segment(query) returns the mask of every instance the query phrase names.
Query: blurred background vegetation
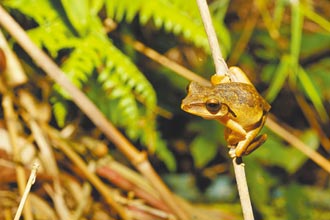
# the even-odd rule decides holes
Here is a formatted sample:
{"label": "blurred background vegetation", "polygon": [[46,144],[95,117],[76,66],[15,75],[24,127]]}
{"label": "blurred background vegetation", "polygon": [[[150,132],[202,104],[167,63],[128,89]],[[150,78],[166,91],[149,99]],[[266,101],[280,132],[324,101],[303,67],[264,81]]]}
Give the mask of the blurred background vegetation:
{"label": "blurred background vegetation", "polygon": [[[78,1],[20,0],[1,0],[2,4],[27,32],[33,41],[53,58],[75,85],[82,89],[107,117],[139,148],[148,150],[150,159],[155,168],[175,193],[195,203],[208,204],[236,215],[239,210],[236,186],[223,135],[223,127],[216,122],[206,120],[187,114],[180,110],[180,103],[186,93],[185,89],[189,81],[161,64],[156,56],[147,57],[145,51],[137,51],[135,45],[139,42],[207,79],[214,73],[214,69],[207,40],[195,1],[173,0],[134,1],[124,0],[82,0]],[[325,157],[329,159],[330,143],[329,139],[330,85],[330,2],[326,0],[315,1],[263,0],[246,1],[240,0],[214,0],[208,2],[223,53],[230,66],[235,65],[243,69],[260,92],[272,105],[271,113],[282,126]],[[306,156],[280,138],[268,127],[262,131],[270,136],[263,146],[245,159],[249,186],[256,219],[320,219],[330,219],[330,202],[329,175]],[[57,85],[53,85],[14,41],[6,35],[13,48],[23,63],[30,80],[29,91],[39,98],[43,96],[52,105],[52,124],[60,130],[73,123],[77,126],[76,137],[88,134],[107,143],[112,155],[117,155],[115,148],[102,136],[70,100],[70,96]],[[119,156],[116,160],[125,164],[126,160]]]}

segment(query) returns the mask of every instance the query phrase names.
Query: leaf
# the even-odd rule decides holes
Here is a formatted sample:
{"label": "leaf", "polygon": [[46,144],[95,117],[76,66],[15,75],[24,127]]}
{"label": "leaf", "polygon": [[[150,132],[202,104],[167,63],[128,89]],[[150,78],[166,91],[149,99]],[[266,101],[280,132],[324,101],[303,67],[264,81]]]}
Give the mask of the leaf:
{"label": "leaf", "polygon": [[301,9],[303,14],[309,19],[317,24],[323,28],[327,31],[330,32],[330,23],[328,19],[321,16],[311,9],[315,7],[305,7],[304,4],[300,4]]}
{"label": "leaf", "polygon": [[190,148],[191,152],[194,159],[195,166],[198,168],[205,166],[208,162],[214,158],[217,152],[218,147],[217,143],[213,140],[210,140],[208,137],[201,135],[194,139],[195,140],[191,143]]}
{"label": "leaf", "polygon": [[[305,162],[309,159],[307,155],[304,154],[292,146],[288,147],[284,145],[282,141],[275,136],[269,130],[268,134],[269,134],[267,141],[257,150],[248,157],[251,158],[255,158],[261,161],[268,166],[278,166],[286,170],[290,175],[298,171]],[[306,130],[301,136],[302,141],[313,149],[316,149],[319,143],[318,137],[316,133],[311,130]]]}
{"label": "leaf", "polygon": [[289,185],[285,191],[286,210],[287,218],[288,220],[305,219],[311,219],[311,215],[310,208],[306,206],[308,199],[300,185],[294,183]]}
{"label": "leaf", "polygon": [[264,169],[261,164],[251,157],[246,157],[244,159],[247,165],[245,166],[246,168],[246,173],[247,181],[249,185],[254,187],[249,187],[250,194],[251,196],[252,204],[262,212],[266,212],[267,210],[267,204],[269,203],[270,199],[270,193],[269,193],[272,186],[274,185],[275,181]]}
{"label": "leaf", "polygon": [[281,60],[275,72],[274,76],[266,93],[266,98],[269,102],[273,102],[282,88],[290,71],[289,72],[290,62],[290,57],[286,55],[284,55]]}
{"label": "leaf", "polygon": [[233,201],[237,195],[237,191],[236,186],[235,187],[233,183],[232,185],[232,179],[231,179],[226,175],[218,175],[214,181],[212,181],[211,185],[206,189],[205,194],[206,197],[208,201],[212,202],[227,201]]}
{"label": "leaf", "polygon": [[330,86],[330,79],[328,71],[330,68],[330,57],[327,57],[316,63],[313,63],[308,69],[309,76],[314,84],[317,85],[316,88],[321,97],[323,97],[325,102],[329,101],[330,94],[330,90],[328,89]]}
{"label": "leaf", "polygon": [[298,78],[303,88],[305,93],[309,98],[312,102],[318,113],[323,122],[327,122],[329,121],[329,117],[325,108],[323,104],[321,96],[318,92],[316,88],[316,86],[308,75],[306,71],[301,67],[300,66],[298,73]]}
{"label": "leaf", "polygon": [[104,1],[106,0],[93,0],[89,2],[90,5],[90,9],[91,15],[96,16],[99,11],[101,10],[104,5]]}
{"label": "leaf", "polygon": [[303,18],[301,10],[300,6],[299,8],[300,3],[298,1],[294,1],[292,2],[291,3],[291,9],[292,13],[291,20],[291,33],[290,48],[291,64],[293,68],[294,73],[296,73],[298,66],[299,57],[301,45],[302,30]]}
{"label": "leaf", "polygon": [[286,7],[287,1],[285,0],[278,0],[277,2],[276,0],[275,6],[273,19],[276,27],[280,27],[280,24],[282,21],[285,10],[285,5]]}
{"label": "leaf", "polygon": [[[192,1],[192,4],[186,4],[186,2],[181,0],[177,1],[170,1],[159,0],[149,1],[137,0],[133,1],[127,0],[107,0],[105,3],[107,15],[119,22],[123,21],[124,19],[128,22],[132,22],[134,17],[138,16],[140,24],[145,25],[150,21],[152,21],[157,29],[163,29],[167,32],[170,32],[176,35],[182,36],[188,41],[193,43],[198,47],[202,47],[204,50],[209,52],[209,46],[206,34],[203,27],[196,3]],[[226,56],[230,47],[230,36],[226,27],[223,21],[216,20],[214,24],[216,31],[219,35],[220,43],[223,54]]]}
{"label": "leaf", "polygon": [[[291,158],[288,162],[286,168],[287,171],[291,174],[295,173],[298,169],[300,169],[303,164],[309,159],[308,155],[306,155],[299,151],[295,148],[292,145],[289,152],[291,156]],[[319,145],[319,140],[318,136],[316,132],[312,130],[308,130],[304,132],[300,137],[303,142],[312,149],[315,150],[316,150]]]}
{"label": "leaf", "polygon": [[156,152],[155,152],[158,157],[159,158],[164,162],[167,168],[170,172],[172,172],[176,171],[177,167],[175,158],[172,152],[167,147],[165,142],[159,138],[157,138],[156,147]]}
{"label": "leaf", "polygon": [[194,160],[195,166],[200,168],[204,166],[213,159],[216,155],[220,146],[220,142],[224,144],[223,126],[219,126],[218,122],[212,121],[201,120],[196,123],[192,123],[188,129],[191,131],[198,133],[198,135],[191,143],[190,149]]}
{"label": "leaf", "polygon": [[171,189],[173,189],[176,194],[190,200],[196,200],[200,199],[201,195],[201,194],[196,185],[195,177],[190,174],[168,174],[163,176],[164,181],[169,185]]}
{"label": "leaf", "polygon": [[66,119],[67,113],[68,115],[67,109],[68,107],[66,101],[62,98],[58,96],[53,96],[50,100],[50,102],[54,105],[52,106],[53,108],[54,116],[58,126],[60,127],[64,127]]}
{"label": "leaf", "polygon": [[[325,33],[322,32],[318,33],[312,33],[304,34],[302,38],[302,42],[303,48],[302,46],[301,51],[302,63],[307,58],[316,54],[330,47],[330,33]],[[319,62],[312,62],[311,65],[315,65],[319,64]],[[325,56],[324,59],[328,58],[329,57]]]}
{"label": "leaf", "polygon": [[86,36],[89,27],[90,13],[90,5],[89,0],[81,0],[77,1],[67,0],[61,0],[61,2],[65,11],[65,13],[75,30],[82,36]]}
{"label": "leaf", "polygon": [[[23,13],[35,19],[36,27],[29,31],[31,38],[36,42],[38,46],[46,49],[55,58],[59,58],[62,70],[66,73],[67,77],[80,89],[87,89],[87,93],[104,113],[107,116],[118,126],[125,129],[126,134],[133,140],[141,140],[151,151],[155,151],[157,134],[155,113],[156,103],[156,96],[155,91],[150,83],[129,58],[113,45],[111,41],[103,30],[103,26],[98,14],[94,12],[90,12],[88,0],[78,1],[74,1],[62,0],[64,11],[59,10],[58,5],[49,3],[49,1],[38,1],[34,0],[18,1],[13,0],[9,5],[16,8],[21,9]],[[53,102],[56,109],[56,116],[59,124],[63,125],[67,111],[64,111],[65,105],[59,103],[62,101],[65,102],[65,99],[70,99],[70,95],[57,85],[54,88],[56,92],[62,95],[63,99]],[[93,2],[94,10],[100,9],[101,0],[96,0],[99,2]],[[78,36],[72,32],[72,25],[80,35]],[[71,26],[68,22],[63,22],[67,19],[71,22]]]}

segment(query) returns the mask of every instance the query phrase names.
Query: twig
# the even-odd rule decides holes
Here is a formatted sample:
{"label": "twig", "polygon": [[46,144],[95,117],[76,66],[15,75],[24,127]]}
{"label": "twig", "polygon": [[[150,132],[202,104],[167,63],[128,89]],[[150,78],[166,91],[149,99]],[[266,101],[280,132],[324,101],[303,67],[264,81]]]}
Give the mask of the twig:
{"label": "twig", "polygon": [[115,145],[131,162],[152,184],[159,193],[164,201],[179,218],[185,220],[189,219],[188,214],[178,204],[174,196],[155,171],[148,160],[145,152],[141,152],[135,148],[131,142],[111,123],[107,119],[91,100],[88,99],[86,95],[70,82],[64,73],[49,56],[48,56],[39,48],[34,44],[25,32],[7,12],[0,5],[0,24],[16,39],[18,43],[44,72],[71,95],[73,101],[89,118]]}
{"label": "twig", "polygon": [[227,76],[228,72],[228,68],[226,63],[222,55],[218,41],[212,22],[210,14],[206,0],[196,0],[199,8],[200,14],[202,18],[205,30],[208,38],[209,44],[211,49],[212,57],[213,58],[216,71],[216,74],[224,76]]}
{"label": "twig", "polygon": [[27,111],[21,113],[22,118],[25,120],[27,125],[29,126],[40,153],[39,156],[45,168],[49,175],[53,176],[53,186],[55,191],[53,199],[54,204],[55,208],[58,212],[61,219],[66,220],[70,219],[70,213],[68,207],[65,205],[63,188],[62,188],[59,175],[60,173],[58,168],[53,150],[53,148],[49,145],[48,140],[42,130],[41,126],[43,121],[40,118],[40,109],[38,109],[32,96],[32,95],[23,90],[18,90],[18,98],[22,107]]}
{"label": "twig", "polygon": [[[20,195],[23,195],[24,191],[24,187],[26,182],[26,175],[23,167],[20,162],[21,162],[20,148],[17,142],[18,138],[17,124],[16,124],[18,120],[17,116],[14,111],[13,102],[12,97],[8,94],[8,90],[3,94],[2,101],[2,105],[4,113],[6,124],[8,130],[10,141],[13,151],[13,160],[16,162],[15,171],[16,169],[17,183]],[[24,219],[31,220],[33,219],[29,201],[27,201],[25,207],[23,211]],[[1,85],[3,83],[1,82],[0,82]]]}
{"label": "twig", "polygon": [[168,68],[190,81],[194,81],[198,82],[203,85],[208,86],[210,85],[210,82],[202,77],[196,74],[190,70],[180,65],[174,61],[171,60],[165,56],[148,47],[142,43],[138,41],[132,41],[134,40],[128,37],[123,37],[124,42],[128,44],[132,45],[133,48],[151,59]]}
{"label": "twig", "polygon": [[237,186],[241,203],[244,219],[245,220],[252,220],[254,219],[252,207],[249,194],[248,187],[246,179],[245,170],[244,164],[241,157],[237,158],[238,157],[234,157],[232,160],[233,165],[235,174],[235,177],[237,181]]}
{"label": "twig", "polygon": [[[0,47],[4,54],[3,61],[5,66],[3,72],[0,79],[0,91],[3,95],[2,100],[2,104],[6,126],[8,130],[10,141],[11,146],[13,151],[13,159],[16,163],[15,169],[16,171],[17,183],[20,195],[22,196],[24,192],[24,188],[26,183],[26,176],[24,168],[21,163],[21,159],[20,146],[18,142],[18,131],[17,129],[18,117],[14,110],[13,101],[15,97],[11,94],[10,88],[26,82],[26,77],[23,72],[22,68],[17,58],[12,51],[11,51],[5,38],[0,29]],[[23,213],[24,219],[29,220],[33,219],[29,201],[27,201],[24,208]]]}
{"label": "twig", "polygon": [[15,216],[14,220],[19,220],[20,217],[24,206],[28,195],[33,184],[34,184],[36,177],[37,171],[39,167],[39,164],[35,163],[34,163],[32,168],[31,173],[23,194],[22,198]]}
{"label": "twig", "polygon": [[59,133],[50,127],[46,126],[45,125],[45,129],[48,135],[50,136],[53,143],[56,146],[62,151],[63,151],[66,156],[78,167],[88,180],[90,182],[94,185],[94,186],[100,193],[104,197],[106,201],[111,207],[115,209],[122,218],[123,219],[132,219],[127,214],[123,207],[117,203],[114,199],[114,194],[115,196],[114,190],[112,190],[103,183],[95,174],[95,173],[90,172],[87,166],[83,160],[72,150],[71,146],[67,143],[60,137]]}
{"label": "twig", "polygon": [[[209,41],[216,70],[216,74],[224,76],[231,78],[228,74],[228,68],[221,54],[220,48],[217,39],[215,31],[213,27],[210,14],[208,8],[206,0],[196,0],[198,4],[200,13],[203,20],[204,25]],[[245,220],[253,220],[254,218],[247,184],[246,179],[245,173],[244,164],[241,158],[233,157],[233,163],[238,190],[242,208],[243,214]],[[231,148],[230,151],[234,150],[236,149]]]}
{"label": "twig", "polygon": [[317,132],[321,145],[327,152],[330,152],[330,138],[329,140],[325,132],[319,123],[316,117],[314,117],[315,115],[311,107],[299,92],[295,92],[295,97],[300,108],[305,117],[306,121],[307,120],[311,127],[313,129]]}
{"label": "twig", "polygon": [[258,10],[255,10],[254,4],[251,4],[251,8],[249,10],[249,15],[245,17],[246,21],[244,25],[242,33],[239,39],[236,43],[236,44],[232,50],[233,51],[227,62],[229,66],[236,65],[243,53],[248,43],[251,38],[254,29],[257,23],[260,14]]}

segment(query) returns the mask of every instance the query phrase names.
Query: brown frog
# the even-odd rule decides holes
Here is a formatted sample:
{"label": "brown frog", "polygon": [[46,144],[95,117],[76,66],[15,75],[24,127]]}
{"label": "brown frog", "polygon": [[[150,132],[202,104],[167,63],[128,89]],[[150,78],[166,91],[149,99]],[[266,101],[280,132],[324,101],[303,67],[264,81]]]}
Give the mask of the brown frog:
{"label": "brown frog", "polygon": [[271,107],[256,90],[252,84],[247,78],[244,72],[236,67],[232,67],[228,71],[233,74],[233,77],[223,82],[212,81],[214,85],[210,86],[205,86],[201,85],[196,82],[191,82],[188,87],[188,93],[185,99],[182,100],[181,108],[185,111],[192,114],[200,116],[206,119],[214,119],[225,125],[225,138],[229,145],[229,147],[235,146],[235,153],[231,152],[231,156],[241,157],[250,153],[261,145],[266,140],[267,136],[266,134],[257,136],[264,124],[267,114]]}

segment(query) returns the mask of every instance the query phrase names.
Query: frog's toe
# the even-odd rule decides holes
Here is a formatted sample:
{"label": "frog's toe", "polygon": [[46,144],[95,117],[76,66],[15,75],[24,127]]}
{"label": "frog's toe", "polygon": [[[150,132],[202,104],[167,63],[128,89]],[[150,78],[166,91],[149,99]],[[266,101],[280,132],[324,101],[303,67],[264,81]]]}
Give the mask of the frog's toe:
{"label": "frog's toe", "polygon": [[229,155],[231,158],[235,158],[236,156],[236,147],[231,147],[229,151]]}

